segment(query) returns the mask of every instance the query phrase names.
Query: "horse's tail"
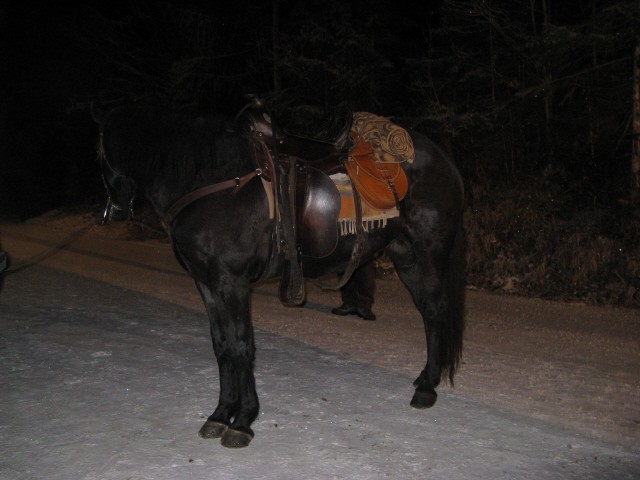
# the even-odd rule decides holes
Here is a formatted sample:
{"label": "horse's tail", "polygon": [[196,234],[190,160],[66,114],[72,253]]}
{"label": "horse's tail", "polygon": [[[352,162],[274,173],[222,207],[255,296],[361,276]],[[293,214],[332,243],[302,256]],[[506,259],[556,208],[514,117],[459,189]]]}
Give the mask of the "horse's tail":
{"label": "horse's tail", "polygon": [[466,233],[461,219],[458,226],[450,252],[444,279],[444,287],[447,297],[447,311],[446,315],[449,321],[442,339],[441,350],[441,365],[444,373],[448,373],[449,380],[452,386],[454,376],[461,362],[463,345],[463,338],[465,322],[466,244]]}

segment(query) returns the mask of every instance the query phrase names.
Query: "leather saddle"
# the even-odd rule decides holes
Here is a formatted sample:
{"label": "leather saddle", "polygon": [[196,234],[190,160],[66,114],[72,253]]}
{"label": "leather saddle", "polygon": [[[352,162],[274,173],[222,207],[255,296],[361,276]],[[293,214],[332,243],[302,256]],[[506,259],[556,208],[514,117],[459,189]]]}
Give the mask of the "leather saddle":
{"label": "leather saddle", "polygon": [[338,218],[341,205],[340,193],[329,175],[346,171],[351,178],[356,212],[356,242],[345,272],[339,282],[330,288],[337,289],[344,285],[358,265],[360,253],[364,245],[364,232],[362,226],[360,195],[369,203],[378,208],[397,207],[407,190],[406,176],[398,163],[381,163],[374,161],[372,146],[352,130],[353,112],[344,110],[342,115],[332,118],[327,129],[334,134],[318,138],[304,136],[276,126],[262,101],[256,96],[249,96],[250,103],[242,112],[247,118],[256,167],[262,169],[262,178],[269,182],[274,201],[275,242],[277,254],[283,267],[279,293],[281,303],[289,305],[299,305],[304,302],[305,296],[301,257],[324,258],[335,250],[339,240]]}
{"label": "leather saddle", "polygon": [[316,138],[297,135],[275,126],[270,114],[261,100],[255,96],[250,96],[250,103],[242,112],[247,118],[256,167],[262,169],[262,177],[270,183],[275,204],[276,250],[283,268],[279,291],[280,302],[287,305],[299,305],[304,302],[305,296],[301,257],[306,256],[320,258],[331,254],[337,245],[339,237],[337,221],[340,209],[340,196],[336,186],[328,176],[331,171],[339,171],[351,147],[351,141],[349,137],[352,115],[350,111],[342,118],[335,119],[333,123],[336,134],[333,138]]}

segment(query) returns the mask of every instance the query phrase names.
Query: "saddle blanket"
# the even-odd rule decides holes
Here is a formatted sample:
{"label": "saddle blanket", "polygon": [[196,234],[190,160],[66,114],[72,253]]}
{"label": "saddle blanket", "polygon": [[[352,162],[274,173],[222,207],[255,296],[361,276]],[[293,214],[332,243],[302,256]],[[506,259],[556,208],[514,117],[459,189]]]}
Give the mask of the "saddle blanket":
{"label": "saddle blanket", "polygon": [[[351,183],[347,174],[339,173],[329,176],[337,188],[340,194],[341,204],[338,221],[339,225],[340,236],[356,234],[356,224],[355,205]],[[383,210],[374,207],[361,198],[363,229],[368,232],[371,230],[385,227],[388,219],[400,216],[397,207]],[[267,197],[269,208],[269,218],[274,220],[275,214],[275,209],[273,193],[271,183],[260,177]]]}
{"label": "saddle blanket", "polygon": [[[330,176],[339,191],[341,200],[341,206],[338,220],[340,235],[345,235],[356,234],[356,225],[355,204],[351,182],[347,174],[339,173]],[[386,226],[388,219],[399,216],[399,211],[395,206],[390,209],[381,210],[374,207],[361,198],[362,214],[362,220],[364,231],[368,231]]]}

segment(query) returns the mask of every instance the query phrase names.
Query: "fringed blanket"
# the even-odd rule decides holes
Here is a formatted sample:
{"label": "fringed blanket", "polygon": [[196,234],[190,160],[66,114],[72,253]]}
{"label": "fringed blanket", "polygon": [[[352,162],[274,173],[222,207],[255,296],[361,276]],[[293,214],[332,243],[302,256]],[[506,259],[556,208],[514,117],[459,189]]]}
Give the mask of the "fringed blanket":
{"label": "fringed blanket", "polygon": [[[339,219],[340,235],[356,234],[356,225],[355,204],[353,196],[353,192],[350,179],[346,174],[339,173],[330,176],[336,185],[341,197],[341,207],[339,215]],[[386,210],[380,210],[373,207],[362,199],[361,203],[362,207],[362,221],[364,230],[368,231],[386,226],[388,219],[399,216],[399,212],[396,207]]]}

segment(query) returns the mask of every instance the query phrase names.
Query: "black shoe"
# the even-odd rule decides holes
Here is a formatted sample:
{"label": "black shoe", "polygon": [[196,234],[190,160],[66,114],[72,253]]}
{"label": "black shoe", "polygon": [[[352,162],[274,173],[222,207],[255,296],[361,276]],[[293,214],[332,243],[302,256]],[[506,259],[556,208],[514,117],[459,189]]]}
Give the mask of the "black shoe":
{"label": "black shoe", "polygon": [[361,317],[361,318],[365,320],[372,321],[376,320],[376,316],[371,310],[359,308],[357,310],[357,315]]}
{"label": "black shoe", "polygon": [[357,307],[353,307],[346,304],[343,304],[340,306],[332,309],[330,313],[341,316],[352,315],[357,315],[359,314],[359,310]]}

